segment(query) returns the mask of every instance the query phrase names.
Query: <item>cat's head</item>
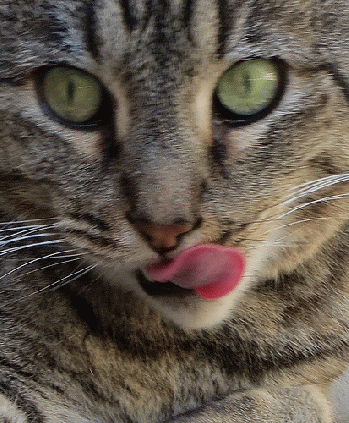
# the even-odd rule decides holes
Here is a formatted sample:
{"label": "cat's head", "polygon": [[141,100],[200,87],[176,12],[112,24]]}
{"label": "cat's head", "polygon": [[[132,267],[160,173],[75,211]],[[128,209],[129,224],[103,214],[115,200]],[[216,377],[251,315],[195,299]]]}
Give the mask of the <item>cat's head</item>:
{"label": "cat's head", "polygon": [[[105,1],[37,1],[34,7],[26,1],[5,0],[0,7],[0,112],[0,135],[1,211],[12,218],[54,218],[62,236],[101,271],[110,282],[134,291],[176,323],[188,328],[212,325],[226,318],[242,296],[260,281],[291,271],[317,253],[348,216],[345,184],[348,180],[349,158],[348,146],[349,118],[348,98],[349,34],[346,1],[292,1]],[[235,289],[211,299],[195,290],[174,289],[173,285],[148,281],[155,263],[160,263],[162,279],[171,265],[183,257],[182,272],[204,263],[215,250],[225,266],[229,260],[214,245],[232,247],[233,272],[245,269]],[[208,255],[198,253],[203,245]]]}

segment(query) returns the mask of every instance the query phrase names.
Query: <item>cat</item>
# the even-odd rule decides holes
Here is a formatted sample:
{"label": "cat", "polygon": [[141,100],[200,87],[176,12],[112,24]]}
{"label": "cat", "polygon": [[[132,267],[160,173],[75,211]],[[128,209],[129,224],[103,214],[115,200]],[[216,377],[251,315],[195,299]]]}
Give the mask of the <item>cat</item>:
{"label": "cat", "polygon": [[329,386],[349,364],[349,3],[344,0],[0,0],[0,262],[0,423],[222,423],[332,422]]}

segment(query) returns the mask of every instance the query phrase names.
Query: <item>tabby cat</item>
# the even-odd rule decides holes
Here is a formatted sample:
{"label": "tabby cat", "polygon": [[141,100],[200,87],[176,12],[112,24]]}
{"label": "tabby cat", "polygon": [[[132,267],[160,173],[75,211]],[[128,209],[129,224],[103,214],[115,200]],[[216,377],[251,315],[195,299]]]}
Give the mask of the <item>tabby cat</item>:
{"label": "tabby cat", "polygon": [[328,388],[349,362],[349,7],[347,0],[0,0],[0,267],[0,423],[241,423],[332,422]]}

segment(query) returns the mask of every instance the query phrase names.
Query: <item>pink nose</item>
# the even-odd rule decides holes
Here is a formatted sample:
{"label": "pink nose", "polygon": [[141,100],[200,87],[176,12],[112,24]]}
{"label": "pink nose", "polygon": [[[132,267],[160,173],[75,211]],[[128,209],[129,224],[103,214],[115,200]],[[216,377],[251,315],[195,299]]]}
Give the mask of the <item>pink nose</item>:
{"label": "pink nose", "polygon": [[177,246],[180,236],[191,231],[193,227],[190,223],[183,223],[168,225],[161,225],[145,222],[147,221],[138,221],[133,224],[139,232],[143,235],[149,244],[154,250],[165,249],[171,249]]}

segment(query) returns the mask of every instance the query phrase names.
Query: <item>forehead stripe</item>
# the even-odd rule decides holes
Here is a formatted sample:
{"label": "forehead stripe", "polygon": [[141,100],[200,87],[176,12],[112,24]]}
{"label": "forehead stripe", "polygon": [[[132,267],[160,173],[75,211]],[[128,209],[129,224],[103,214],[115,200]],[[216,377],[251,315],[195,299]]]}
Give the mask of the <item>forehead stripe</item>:
{"label": "forehead stripe", "polygon": [[232,18],[233,14],[229,12],[229,7],[226,0],[218,0],[217,4],[218,10],[219,27],[218,30],[218,54],[220,58],[225,54],[226,50],[226,46],[228,38],[229,33],[233,25]]}
{"label": "forehead stripe", "polygon": [[97,27],[95,13],[95,7],[94,9],[95,1],[93,0],[86,3],[85,21],[86,27],[86,43],[88,51],[91,53],[92,56],[96,61],[99,57],[99,43],[97,37]]}
{"label": "forehead stripe", "polygon": [[120,0],[120,6],[122,9],[124,21],[127,28],[130,32],[136,27],[137,23],[137,19],[135,15],[135,12],[130,4],[129,0]]}

